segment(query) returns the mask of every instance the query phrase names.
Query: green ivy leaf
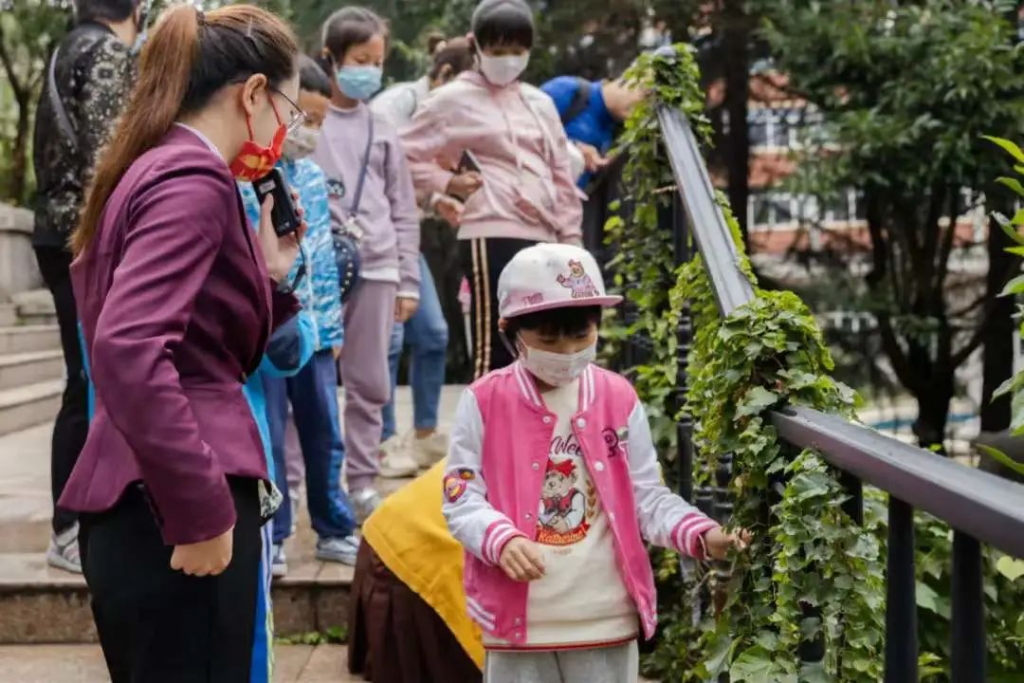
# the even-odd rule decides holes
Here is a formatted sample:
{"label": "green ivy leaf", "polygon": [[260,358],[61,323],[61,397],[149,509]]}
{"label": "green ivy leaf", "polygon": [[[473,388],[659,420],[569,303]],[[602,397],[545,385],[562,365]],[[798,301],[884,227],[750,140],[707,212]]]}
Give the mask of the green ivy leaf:
{"label": "green ivy leaf", "polygon": [[760,414],[765,410],[778,402],[780,396],[767,390],[760,386],[755,386],[748,391],[737,407],[737,417],[741,418]]}
{"label": "green ivy leaf", "polygon": [[987,140],[994,143],[1002,148],[1015,158],[1019,163],[1024,164],[1024,152],[1013,142],[1007,139],[991,136],[982,136]]}
{"label": "green ivy leaf", "polygon": [[1005,286],[1002,291],[998,296],[1003,297],[1024,293],[1024,275],[1020,275],[1010,280]]}
{"label": "green ivy leaf", "polygon": [[999,450],[995,448],[986,445],[978,444],[977,447],[989,456],[1004,466],[1019,474],[1024,475],[1024,464],[1017,462]]}
{"label": "green ivy leaf", "polygon": [[1019,195],[1024,197],[1024,186],[1017,179],[1008,177],[999,177],[997,182],[1009,188]]}
{"label": "green ivy leaf", "polygon": [[773,673],[774,666],[771,653],[760,646],[755,646],[741,653],[731,667],[729,673],[732,683],[739,683],[743,681],[750,683],[780,683],[780,679],[774,678]]}
{"label": "green ivy leaf", "polygon": [[999,573],[1011,581],[1017,581],[1020,577],[1024,576],[1024,561],[1007,556],[1003,556],[996,562],[996,568]]}
{"label": "green ivy leaf", "polygon": [[949,599],[941,596],[930,586],[924,582],[918,581],[916,585],[916,603],[920,608],[928,610],[941,616],[947,619],[951,618],[951,609]]}

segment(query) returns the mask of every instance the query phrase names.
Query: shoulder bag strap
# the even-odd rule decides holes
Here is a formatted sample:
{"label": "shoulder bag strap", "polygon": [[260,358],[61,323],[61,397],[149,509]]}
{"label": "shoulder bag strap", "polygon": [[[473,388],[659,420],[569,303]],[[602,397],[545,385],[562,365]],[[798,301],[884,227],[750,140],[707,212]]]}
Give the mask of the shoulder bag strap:
{"label": "shoulder bag strap", "polygon": [[367,110],[369,118],[369,127],[367,143],[353,202],[350,211],[351,215],[357,215],[369,166],[373,140],[374,140],[374,117],[372,111]]}

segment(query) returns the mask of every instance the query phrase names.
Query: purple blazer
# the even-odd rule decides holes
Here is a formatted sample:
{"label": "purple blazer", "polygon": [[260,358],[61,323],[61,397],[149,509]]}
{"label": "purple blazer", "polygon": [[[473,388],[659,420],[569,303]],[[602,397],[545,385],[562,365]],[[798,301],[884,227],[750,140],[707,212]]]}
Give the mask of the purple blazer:
{"label": "purple blazer", "polygon": [[73,511],[98,512],[114,507],[129,484],[142,480],[150,495],[167,545],[188,544],[216,537],[235,524],[235,508],[225,475],[267,479],[267,471],[261,438],[241,388],[246,377],[257,368],[272,329],[297,311],[296,299],[273,292],[258,242],[242,210],[237,187],[225,161],[189,130],[175,126],[159,145],[134,161],[109,198],[93,241],[72,266],[72,280],[95,390],[95,410],[87,441],[58,504]]}

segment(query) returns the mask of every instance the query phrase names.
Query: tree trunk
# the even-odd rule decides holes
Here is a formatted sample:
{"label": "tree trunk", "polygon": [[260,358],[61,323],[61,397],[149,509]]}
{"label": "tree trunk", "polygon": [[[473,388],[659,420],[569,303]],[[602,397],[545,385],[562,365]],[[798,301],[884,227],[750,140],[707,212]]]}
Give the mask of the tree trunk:
{"label": "tree trunk", "polygon": [[749,249],[748,224],[748,211],[750,160],[749,128],[747,123],[750,91],[749,85],[750,35],[749,19],[745,13],[742,0],[726,0],[723,12],[723,51],[725,82],[725,100],[724,107],[728,116],[728,133],[726,137],[725,161],[728,175],[728,198],[734,214],[738,222],[745,246]]}
{"label": "tree trunk", "polygon": [[8,186],[8,199],[18,206],[26,202],[27,168],[30,128],[31,108],[28,99],[18,97],[18,115],[16,125],[16,136],[12,152],[12,161],[10,169],[10,180]]}
{"label": "tree trunk", "polygon": [[[1009,429],[1011,418],[1011,401],[1009,395],[993,400],[994,391],[1013,374],[1014,349],[1013,338],[1016,332],[1013,316],[1015,308],[1013,297],[998,297],[1010,275],[1018,265],[1020,258],[1005,251],[1007,247],[1013,246],[1010,239],[993,221],[989,231],[988,247],[989,267],[987,277],[986,303],[991,302],[992,307],[984,337],[983,386],[981,413],[981,430],[989,433]],[[1012,213],[1012,205],[991,207],[1007,215]],[[990,198],[1001,197],[1006,192],[990,191],[986,196]]]}
{"label": "tree trunk", "polygon": [[944,452],[944,442],[949,409],[954,393],[955,373],[951,370],[935,377],[925,386],[926,390],[916,397],[918,405],[918,416],[913,426],[913,430],[921,447],[926,448],[937,446]]}

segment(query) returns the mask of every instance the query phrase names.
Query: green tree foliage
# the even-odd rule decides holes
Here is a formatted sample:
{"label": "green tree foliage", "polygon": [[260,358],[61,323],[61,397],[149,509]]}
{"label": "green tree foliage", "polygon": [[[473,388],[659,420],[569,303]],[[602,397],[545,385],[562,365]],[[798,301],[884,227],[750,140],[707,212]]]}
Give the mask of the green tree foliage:
{"label": "green tree foliage", "polygon": [[69,16],[68,3],[46,0],[0,0],[0,200],[20,204],[28,202],[32,190],[29,172],[30,164],[32,124],[36,105],[44,82],[47,58],[67,27]]}
{"label": "green tree foliage", "polygon": [[889,0],[834,0],[824,3],[801,0],[779,0],[777,17],[766,32],[779,67],[789,75],[792,92],[820,109],[825,122],[800,159],[803,185],[823,197],[843,187],[862,188],[870,236],[870,267],[861,284],[879,324],[884,351],[900,381],[917,399],[920,414],[914,429],[922,444],[942,443],[956,371],[982,342],[994,292],[973,307],[953,303],[950,264],[958,238],[947,217],[956,215],[962,189],[982,189],[996,172],[992,155],[983,150],[982,134],[995,130],[1018,130],[1024,115],[1024,53],[1014,46],[1015,26],[1004,17],[1013,7],[1001,2],[948,0],[893,2]]}

